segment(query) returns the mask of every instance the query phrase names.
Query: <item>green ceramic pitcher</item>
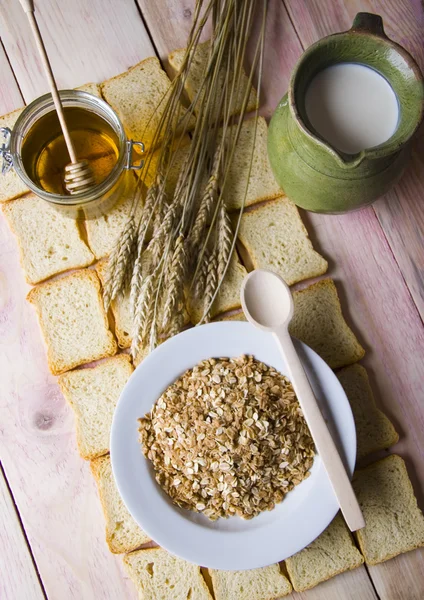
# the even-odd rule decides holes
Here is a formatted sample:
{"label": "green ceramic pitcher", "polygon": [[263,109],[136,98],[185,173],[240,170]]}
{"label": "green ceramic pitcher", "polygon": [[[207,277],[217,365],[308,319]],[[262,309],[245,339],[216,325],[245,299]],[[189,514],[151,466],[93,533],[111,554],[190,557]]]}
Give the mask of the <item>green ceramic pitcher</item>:
{"label": "green ceramic pitcher", "polygon": [[[423,119],[424,97],[423,77],[417,64],[408,52],[385,35],[381,16],[359,12],[350,31],[332,35],[322,39],[307,49],[298,62],[291,77],[288,93],[280,102],[271,120],[268,139],[268,153],[275,177],[289,198],[302,208],[316,212],[331,213],[341,213],[363,207],[387,192],[400,178],[407,162],[411,140]],[[356,63],[370,67],[386,78],[397,96],[399,108],[398,124],[394,134],[385,142],[375,147],[352,154],[341,153],[319,136],[308,120],[305,108],[305,97],[307,88],[313,77],[323,69],[339,63]]]}

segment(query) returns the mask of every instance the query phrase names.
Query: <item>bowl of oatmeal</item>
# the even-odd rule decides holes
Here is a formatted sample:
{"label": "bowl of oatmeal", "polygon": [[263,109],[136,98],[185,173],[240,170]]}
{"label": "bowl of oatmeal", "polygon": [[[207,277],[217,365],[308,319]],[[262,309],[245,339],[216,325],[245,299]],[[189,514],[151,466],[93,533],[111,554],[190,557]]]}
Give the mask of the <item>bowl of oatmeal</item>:
{"label": "bowl of oatmeal", "polygon": [[[138,524],[154,541],[172,553],[194,563],[216,569],[237,570],[257,568],[283,560],[306,546],[326,528],[338,511],[338,504],[319,456],[316,452],[291,384],[287,377],[287,369],[272,335],[243,322],[218,322],[190,329],[163,343],[137,367],[124,389],[116,408],[111,433],[111,461],[116,484],[127,509]],[[336,376],[318,355],[302,343],[296,341],[296,347],[323,413],[348,469],[352,474],[356,456],[356,434],[349,402]]]}

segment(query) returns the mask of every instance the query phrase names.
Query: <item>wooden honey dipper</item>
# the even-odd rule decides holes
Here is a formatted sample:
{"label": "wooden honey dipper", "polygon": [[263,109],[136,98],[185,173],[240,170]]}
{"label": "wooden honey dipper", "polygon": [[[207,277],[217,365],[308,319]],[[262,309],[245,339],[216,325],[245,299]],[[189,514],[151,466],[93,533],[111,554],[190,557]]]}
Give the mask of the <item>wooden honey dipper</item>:
{"label": "wooden honey dipper", "polygon": [[70,157],[71,163],[65,167],[65,173],[64,180],[67,191],[71,194],[75,194],[87,191],[96,183],[90,166],[87,160],[78,160],[74,146],[67,126],[63,108],[52,70],[41,35],[35,16],[35,9],[33,0],[20,0],[21,5],[28,18],[45,73],[48,81],[53,100],[67,148]]}

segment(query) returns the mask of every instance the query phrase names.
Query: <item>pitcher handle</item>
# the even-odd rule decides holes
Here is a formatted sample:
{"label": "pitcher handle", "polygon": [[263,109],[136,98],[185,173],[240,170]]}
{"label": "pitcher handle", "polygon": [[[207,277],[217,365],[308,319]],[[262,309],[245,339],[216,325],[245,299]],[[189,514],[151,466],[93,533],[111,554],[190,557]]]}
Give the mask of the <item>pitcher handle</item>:
{"label": "pitcher handle", "polygon": [[364,12],[360,12],[355,16],[352,27],[350,31],[353,31],[369,33],[384,38],[388,39],[386,35],[384,30],[382,16],[371,13]]}

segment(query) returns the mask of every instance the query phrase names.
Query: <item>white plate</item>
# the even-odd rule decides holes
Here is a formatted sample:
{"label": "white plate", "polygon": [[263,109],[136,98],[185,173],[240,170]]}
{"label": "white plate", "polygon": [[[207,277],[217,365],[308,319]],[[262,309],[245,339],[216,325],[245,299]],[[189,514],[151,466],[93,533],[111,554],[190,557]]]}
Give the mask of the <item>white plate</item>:
{"label": "white plate", "polygon": [[[327,527],[338,511],[338,505],[320,458],[316,456],[309,478],[294,488],[274,510],[265,512],[250,521],[235,517],[212,522],[203,515],[176,507],[157,484],[149,461],[144,458],[138,438],[138,419],[148,412],[161,393],[185,371],[204,359],[212,357],[234,357],[244,354],[252,354],[259,360],[287,374],[285,365],[272,335],[243,322],[220,322],[193,328],[170,339],[161,345],[142,362],[131,376],[122,393],[115,411],[111,434],[111,458],[113,471],[119,491],[130,513],[143,530],[164,549],[193,563],[211,568],[227,570],[240,570],[261,567],[283,560],[307,546]],[[353,417],[348,400],[336,376],[316,353],[300,342],[295,343],[323,412],[348,467],[352,474],[356,457],[356,435]]]}

